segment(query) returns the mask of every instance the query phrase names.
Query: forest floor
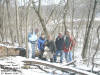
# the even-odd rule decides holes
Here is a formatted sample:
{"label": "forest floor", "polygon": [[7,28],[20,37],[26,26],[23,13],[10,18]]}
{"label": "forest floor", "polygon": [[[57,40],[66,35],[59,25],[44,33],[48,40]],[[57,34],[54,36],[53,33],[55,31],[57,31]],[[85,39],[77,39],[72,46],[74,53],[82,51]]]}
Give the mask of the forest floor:
{"label": "forest floor", "polygon": [[[52,68],[48,66],[41,65],[39,64],[40,67],[39,67],[35,65],[26,66],[23,64],[26,64],[22,61],[32,60],[34,59],[29,59],[25,57],[17,56],[10,56],[8,57],[1,57],[0,60],[0,68],[1,66],[0,70],[0,74],[3,75],[34,75],[32,74],[39,75],[72,75],[69,73],[74,73],[72,72],[67,72],[67,73],[60,70],[55,69],[57,68]],[[75,52],[75,60],[77,60],[73,63],[76,65],[70,64],[72,65],[68,65],[70,66],[77,69],[85,71],[91,71],[92,67],[92,64],[87,62],[84,63],[80,55],[80,52],[82,51],[78,50],[76,51]],[[99,59],[95,59],[96,66],[95,64],[94,71],[99,73],[96,73],[96,75],[100,75],[100,67],[99,63],[100,65],[100,61]],[[63,62],[64,63],[51,63],[53,64],[57,64],[58,66],[60,65],[65,66],[66,63],[65,58]],[[100,52],[98,52],[98,56],[95,57],[98,58],[99,58],[100,55],[99,54]],[[39,60],[37,56],[35,59],[38,60]],[[50,63],[48,60],[47,63]],[[81,75],[79,74],[74,74],[77,75]],[[58,56],[58,60],[59,62],[59,58]],[[39,61],[43,62],[42,60]],[[7,47],[12,47],[10,46],[9,46]],[[3,44],[2,46],[4,46]]]}
{"label": "forest floor", "polygon": [[[19,56],[8,56],[10,57],[6,57],[0,58],[0,65],[4,65],[5,66],[4,70],[3,68],[0,68],[0,74],[3,75],[34,75],[32,74],[39,75],[71,75],[70,72],[67,73],[60,70],[55,69],[57,68],[52,68],[47,66],[39,65],[37,66],[33,65],[27,66],[23,65],[26,64],[22,61],[27,61],[28,60],[28,58]],[[80,62],[81,63],[74,63],[78,65],[74,68],[81,70],[87,70],[87,71],[91,70],[91,69],[90,65],[89,67],[86,65]],[[63,65],[67,63],[53,63],[51,64],[55,64],[59,66],[60,65],[64,66]],[[94,68],[94,71],[99,72],[100,72],[100,69],[98,68]],[[69,65],[69,66],[74,67],[73,65]],[[77,75],[82,75],[80,74],[74,74]],[[43,62],[44,61],[40,60],[39,61]],[[100,75],[98,74],[100,73],[96,74],[96,75]],[[37,67],[39,66],[42,68]],[[37,58],[35,59],[38,60]],[[29,59],[30,60],[31,60],[33,59]],[[49,63],[51,62],[46,62]],[[71,73],[73,73],[72,71]],[[45,72],[46,71],[48,72]]]}

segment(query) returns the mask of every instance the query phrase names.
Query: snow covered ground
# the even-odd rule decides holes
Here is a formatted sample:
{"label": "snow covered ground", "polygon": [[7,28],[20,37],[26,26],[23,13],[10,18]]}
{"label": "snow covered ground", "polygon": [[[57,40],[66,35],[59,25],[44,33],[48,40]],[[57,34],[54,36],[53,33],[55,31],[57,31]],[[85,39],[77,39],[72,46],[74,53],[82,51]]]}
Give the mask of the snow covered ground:
{"label": "snow covered ground", "polygon": [[[23,61],[28,60],[28,58],[23,57],[19,56],[15,56],[15,57],[10,56],[8,57],[4,57],[0,58],[0,64],[5,65],[7,67],[15,68],[16,69],[20,71],[20,72],[15,71],[17,72],[15,72],[11,70],[9,71],[2,69],[0,69],[0,74],[3,75],[34,75],[32,74],[41,75],[67,75],[67,73],[65,73],[56,69],[52,68],[49,67],[49,68],[42,66],[43,70],[44,68],[50,72],[51,73],[47,73],[43,71],[36,66],[30,66],[30,69],[25,69],[23,68],[24,64],[25,63],[21,61]],[[91,70],[92,66],[91,65],[87,66],[85,62],[84,64],[82,60],[81,62],[82,59],[80,55],[81,53],[81,48],[78,48],[75,52],[75,57],[76,63],[74,63],[78,65],[77,66],[76,68],[80,69]],[[0,44],[0,46],[5,46],[9,48],[18,48],[15,46],[16,47],[11,46],[7,45],[9,46],[2,44]],[[100,67],[98,67],[96,68],[95,66],[94,70],[96,71],[100,71],[100,69],[97,68],[100,68]],[[64,59],[63,65],[67,63],[65,61]],[[63,64],[57,63],[58,65],[62,65]],[[96,61],[99,63],[100,61]],[[38,60],[37,57],[36,60]],[[31,60],[33,59],[29,59],[30,60]],[[41,66],[40,64],[39,66]],[[54,72],[55,70],[55,74]]]}
{"label": "snow covered ground", "polygon": [[18,72],[16,71],[17,72],[11,71],[6,71],[2,69],[0,69],[0,73],[3,75],[32,75],[33,74],[38,75],[42,74],[40,75],[48,75],[46,73],[41,71],[42,70],[36,69],[32,70],[34,69],[22,69],[22,66],[24,66],[24,62],[21,61],[28,59],[24,57],[16,56],[18,57],[11,57],[1,58],[0,60],[0,64],[5,65],[7,67],[15,68],[20,71],[22,72]]}
{"label": "snow covered ground", "polygon": [[[30,66],[30,68],[29,69],[23,69],[23,66],[24,66],[24,62],[21,62],[27,60],[27,58],[24,57],[20,57],[21,56],[11,57],[11,56],[9,57],[0,58],[0,64],[4,65],[5,67],[14,68],[17,69],[18,71],[6,70],[6,69],[2,69],[0,68],[0,75],[33,75],[34,74],[34,75],[52,75],[52,71],[56,69],[50,69],[43,66],[45,69],[49,70],[50,73],[47,73],[41,70],[37,67],[36,66]],[[57,74],[53,74],[53,75],[62,75],[63,74],[64,75],[64,73],[60,71],[58,71],[58,70],[56,71]],[[29,59],[32,60],[32,59]],[[20,71],[20,72],[19,72]]]}
{"label": "snow covered ground", "polygon": [[[44,69],[50,72],[48,73],[47,73],[43,71],[36,66],[30,66],[30,68],[28,69],[23,68],[24,64],[23,60],[24,61],[27,60],[31,60],[33,59],[29,59],[24,57],[19,56],[15,56],[15,57],[10,56],[8,57],[0,58],[0,65],[4,65],[5,67],[14,68],[18,70],[16,71],[15,71],[3,69],[0,68],[0,75],[34,75],[32,74],[37,75],[69,75],[69,74],[56,69],[48,67],[42,65],[38,65],[40,66]],[[82,64],[83,63],[79,63],[77,66],[77,68],[86,69],[86,70],[90,70],[92,68],[87,68],[87,66]],[[50,63],[52,64],[60,66],[63,66],[65,64],[57,63]],[[94,69],[98,71],[100,69]],[[36,60],[41,61],[41,60],[36,59]],[[48,61],[47,63],[49,63]]]}

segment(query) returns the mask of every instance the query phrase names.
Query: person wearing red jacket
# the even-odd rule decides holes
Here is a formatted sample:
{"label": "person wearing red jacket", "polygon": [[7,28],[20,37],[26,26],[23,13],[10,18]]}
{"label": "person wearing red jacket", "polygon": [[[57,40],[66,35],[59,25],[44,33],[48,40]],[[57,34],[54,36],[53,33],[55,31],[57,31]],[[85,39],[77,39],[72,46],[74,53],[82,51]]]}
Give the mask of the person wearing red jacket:
{"label": "person wearing red jacket", "polygon": [[71,51],[73,46],[75,46],[75,42],[72,37],[68,31],[66,31],[64,43],[64,48],[65,58],[67,62],[71,62],[72,60],[72,51]]}

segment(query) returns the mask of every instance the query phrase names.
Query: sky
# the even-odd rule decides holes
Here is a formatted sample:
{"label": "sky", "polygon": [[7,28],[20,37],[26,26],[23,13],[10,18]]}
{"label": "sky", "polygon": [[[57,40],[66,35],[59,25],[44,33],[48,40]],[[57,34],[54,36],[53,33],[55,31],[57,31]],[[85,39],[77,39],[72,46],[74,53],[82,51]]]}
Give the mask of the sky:
{"label": "sky", "polygon": [[[49,5],[54,4],[58,4],[60,0],[40,0],[42,1],[42,5]],[[19,5],[24,5],[24,2],[24,1],[26,2],[30,1],[29,0],[19,0]],[[36,1],[38,0],[33,0]],[[23,1],[22,3],[21,1],[22,1]]]}

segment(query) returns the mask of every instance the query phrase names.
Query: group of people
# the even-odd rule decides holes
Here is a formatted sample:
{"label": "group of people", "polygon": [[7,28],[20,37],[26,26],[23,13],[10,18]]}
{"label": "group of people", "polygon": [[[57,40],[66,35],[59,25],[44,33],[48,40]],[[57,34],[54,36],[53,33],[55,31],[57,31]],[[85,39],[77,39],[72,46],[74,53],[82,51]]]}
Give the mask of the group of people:
{"label": "group of people", "polygon": [[35,52],[36,42],[38,46],[39,56],[38,55],[39,59],[40,59],[42,60],[47,59],[43,57],[45,51],[45,47],[48,47],[49,51],[47,52],[47,56],[49,56],[50,60],[50,62],[57,62],[57,56],[60,55],[60,63],[64,62],[63,61],[63,56],[65,55],[66,62],[68,62],[72,61],[72,49],[75,45],[75,42],[69,31],[66,31],[66,34],[63,35],[62,33],[58,33],[58,35],[55,41],[50,34],[48,37],[47,35],[46,37],[44,33],[43,32],[39,38],[37,37],[37,33],[40,31],[37,29],[34,30],[36,31],[32,31],[32,32],[28,34],[28,38],[29,52],[29,58],[35,58]]}

